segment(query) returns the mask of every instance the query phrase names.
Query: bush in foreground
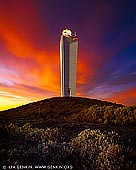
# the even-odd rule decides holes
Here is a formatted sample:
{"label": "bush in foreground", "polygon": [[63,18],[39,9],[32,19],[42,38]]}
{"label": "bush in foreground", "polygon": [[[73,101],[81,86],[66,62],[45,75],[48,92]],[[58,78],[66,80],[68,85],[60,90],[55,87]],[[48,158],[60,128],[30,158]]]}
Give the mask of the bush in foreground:
{"label": "bush in foreground", "polygon": [[5,138],[1,139],[0,152],[1,161],[2,165],[38,165],[36,164],[42,165],[46,165],[50,164],[55,165],[71,165],[75,168],[72,169],[82,170],[80,169],[87,170],[85,169],[98,170],[110,170],[119,169],[124,170],[130,169],[134,170],[136,167],[136,162],[133,160],[136,156],[136,152],[131,148],[124,146],[123,142],[119,136],[116,132],[102,132],[98,130],[93,130],[87,129],[78,134],[76,138],[72,139],[68,142],[66,142],[64,136],[58,128],[50,128],[44,129],[32,128],[28,122],[25,126],[19,127],[11,123],[7,128],[2,130],[8,134],[9,138]]}

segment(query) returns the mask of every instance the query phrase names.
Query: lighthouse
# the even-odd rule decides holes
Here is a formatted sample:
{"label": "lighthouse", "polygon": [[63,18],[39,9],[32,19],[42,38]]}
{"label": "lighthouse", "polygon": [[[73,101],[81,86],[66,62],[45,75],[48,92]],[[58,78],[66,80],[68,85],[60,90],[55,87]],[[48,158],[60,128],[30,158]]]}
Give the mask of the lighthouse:
{"label": "lighthouse", "polygon": [[60,40],[60,66],[61,84],[61,97],[65,97],[76,96],[76,71],[77,63],[78,45],[78,39],[75,32],[74,35],[70,29],[64,29],[62,32]]}

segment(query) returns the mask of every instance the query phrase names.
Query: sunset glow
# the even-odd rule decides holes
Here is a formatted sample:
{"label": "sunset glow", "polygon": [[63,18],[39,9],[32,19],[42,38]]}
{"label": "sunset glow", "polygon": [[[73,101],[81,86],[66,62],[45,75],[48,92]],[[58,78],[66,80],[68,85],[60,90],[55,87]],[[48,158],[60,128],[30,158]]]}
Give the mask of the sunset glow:
{"label": "sunset glow", "polygon": [[128,105],[136,104],[136,21],[136,9],[135,11],[136,2],[122,3],[117,1],[107,2],[74,1],[70,1],[71,6],[68,7],[65,0],[56,1],[54,0],[39,0],[35,1],[31,0],[27,1],[21,0],[1,0],[0,3],[0,110],[6,109],[50,97],[60,96],[60,77],[59,44],[60,36],[62,31],[65,27],[65,24],[70,29],[77,31],[79,42],[79,49],[77,69],[77,95],[80,96],[105,100],[121,103]]}

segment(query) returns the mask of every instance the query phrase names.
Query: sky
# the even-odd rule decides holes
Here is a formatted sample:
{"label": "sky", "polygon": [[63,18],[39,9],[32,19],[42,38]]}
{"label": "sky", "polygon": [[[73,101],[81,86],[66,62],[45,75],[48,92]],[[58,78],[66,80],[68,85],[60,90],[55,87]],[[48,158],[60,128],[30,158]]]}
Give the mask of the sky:
{"label": "sky", "polygon": [[110,101],[127,105],[131,105],[136,104],[136,0],[51,0],[0,0],[0,110],[6,109],[39,100],[56,96],[60,96],[60,72],[59,49],[59,43],[62,30],[66,27],[77,32],[79,43],[77,70],[77,96],[86,97]]}

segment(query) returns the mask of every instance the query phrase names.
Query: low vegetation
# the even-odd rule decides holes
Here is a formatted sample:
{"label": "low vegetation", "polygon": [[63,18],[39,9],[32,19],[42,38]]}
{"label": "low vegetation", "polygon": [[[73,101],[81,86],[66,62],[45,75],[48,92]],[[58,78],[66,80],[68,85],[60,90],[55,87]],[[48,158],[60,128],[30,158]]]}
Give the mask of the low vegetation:
{"label": "low vegetation", "polygon": [[136,152],[131,148],[125,145],[122,140],[120,136],[114,131],[106,131],[102,132],[99,130],[94,130],[86,129],[82,131],[74,138],[70,139],[67,143],[64,136],[58,128],[45,128],[47,129],[32,128],[29,123],[26,124],[21,127],[19,127],[11,123],[7,128],[0,129],[6,132],[3,133],[7,134],[6,139],[3,138],[3,140],[6,140],[6,145],[0,145],[0,157],[3,158],[0,162],[4,165],[34,165],[32,166],[39,165],[49,165],[47,164],[56,165],[67,165],[73,167],[73,169],[81,170],[82,169],[101,170],[99,169],[106,170],[119,169],[126,170],[130,169],[134,170],[136,168],[136,164],[133,160],[136,156]]}
{"label": "low vegetation", "polygon": [[44,124],[47,123],[48,125],[50,124],[63,122],[68,120],[65,119],[70,117],[70,116],[79,114],[82,111],[89,108],[94,105],[96,105],[100,107],[105,106],[112,106],[115,108],[123,106],[123,105],[113,103],[105,101],[95,100],[97,99],[92,99],[77,97],[54,97],[56,98],[47,99],[40,101],[21,106],[14,109],[10,109],[5,111],[0,112],[0,122],[3,122],[3,120],[16,123],[19,125],[23,125],[24,123],[31,122],[31,124],[33,124],[37,122],[37,120]]}
{"label": "low vegetation", "polygon": [[117,108],[113,106],[103,106],[93,105],[88,108],[84,109],[80,112],[78,114],[74,114],[71,116],[66,118],[66,120],[72,121],[89,122],[99,123],[103,123],[107,125],[109,124],[118,125],[129,125],[136,124],[136,105],[130,106],[117,107]]}
{"label": "low vegetation", "polygon": [[85,170],[136,170],[136,148],[135,144],[136,138],[136,105],[130,106],[126,106],[119,104],[103,101],[91,99],[76,97],[64,98],[53,98],[40,101],[5,111],[0,112],[0,156],[2,165],[33,165],[31,166],[40,165],[67,165],[68,169]]}

